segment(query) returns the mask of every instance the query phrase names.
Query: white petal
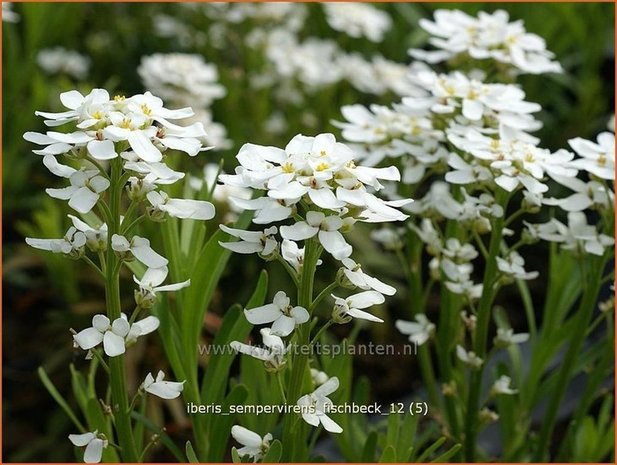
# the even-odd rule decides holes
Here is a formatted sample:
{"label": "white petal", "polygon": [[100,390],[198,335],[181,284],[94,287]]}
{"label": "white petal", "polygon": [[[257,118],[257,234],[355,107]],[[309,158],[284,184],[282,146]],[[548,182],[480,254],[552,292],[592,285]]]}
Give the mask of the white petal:
{"label": "white petal", "polygon": [[57,188],[46,188],[46,192],[50,197],[62,200],[68,200],[76,193],[79,188],[75,186],[68,186],[68,187],[56,189]]}
{"label": "white petal", "polygon": [[363,309],[374,305],[383,303],[385,300],[384,296],[378,292],[374,291],[366,291],[351,296],[346,299],[351,307]]}
{"label": "white petal", "polygon": [[142,277],[141,282],[151,287],[155,287],[160,285],[166,278],[168,274],[168,269],[165,265],[165,267],[155,268],[148,268]]}
{"label": "white petal", "polygon": [[338,389],[339,385],[339,380],[337,376],[333,376],[327,381],[315,390],[314,393],[317,396],[321,396],[325,397],[334,392]]}
{"label": "white petal", "polygon": [[243,427],[242,426],[234,425],[231,430],[231,433],[234,439],[239,443],[246,446],[257,448],[261,447],[262,443],[262,438],[258,434]]}
{"label": "white petal", "polygon": [[335,422],[326,415],[325,414],[318,417],[322,424],[325,430],[328,431],[332,433],[340,433],[343,431],[342,427]]}
{"label": "white petal", "polygon": [[329,252],[334,258],[339,259],[345,258],[350,256],[352,252],[352,248],[345,240],[342,234],[338,231],[319,231],[319,240],[325,250]]}
{"label": "white petal", "polygon": [[259,243],[255,242],[247,242],[242,241],[238,242],[219,242],[220,246],[233,252],[243,254],[250,254],[260,252],[263,250],[263,246]]}
{"label": "white petal", "polygon": [[307,192],[310,198],[318,207],[332,210],[341,208],[345,206],[345,202],[338,200],[332,191],[328,188],[322,188],[318,190],[312,189]]}
{"label": "white petal", "polygon": [[87,350],[91,349],[99,344],[103,341],[103,334],[95,328],[91,327],[83,330],[73,336],[73,338],[80,348]]}
{"label": "white petal", "polygon": [[153,316],[149,316],[133,324],[131,330],[135,332],[140,336],[146,335],[151,333],[158,329],[160,323],[159,319]]}
{"label": "white petal", "polygon": [[87,145],[87,149],[91,156],[97,160],[109,160],[117,157],[118,155],[115,150],[114,143],[110,140],[92,140]]}
{"label": "white petal", "polygon": [[112,237],[112,249],[117,252],[126,252],[130,250],[130,244],[128,240],[123,236],[116,234],[115,233]]}
{"label": "white petal", "polygon": [[347,312],[347,314],[355,318],[362,319],[370,321],[383,323],[385,321],[369,313],[362,310],[360,310],[356,308],[350,308]]}
{"label": "white petal", "polygon": [[244,312],[247,319],[250,323],[255,325],[271,323],[281,316],[281,312],[279,308],[274,304],[266,304],[265,306],[258,307],[251,309],[245,309]]}
{"label": "white petal", "polygon": [[211,202],[186,199],[169,199],[165,204],[160,206],[159,208],[174,217],[186,219],[203,220],[211,220],[215,215],[215,207]]}
{"label": "white petal", "polygon": [[68,437],[72,444],[78,447],[82,447],[85,446],[94,439],[96,438],[95,434],[91,432],[80,434],[70,434]]}
{"label": "white petal", "polygon": [[92,319],[92,326],[102,333],[103,334],[109,327],[110,326],[110,322],[109,318],[105,315],[101,314],[97,314],[99,315],[95,315]]}
{"label": "white petal", "polygon": [[70,166],[59,164],[55,156],[51,155],[45,155],[43,159],[43,163],[48,169],[51,173],[57,176],[68,178],[77,171]]}
{"label": "white petal", "polygon": [[305,308],[298,306],[297,306],[292,309],[290,313],[293,318],[296,322],[296,324],[300,324],[304,323],[308,321],[310,317],[308,312]]}
{"label": "white petal", "polygon": [[103,340],[104,350],[107,355],[111,357],[114,357],[125,353],[125,342],[123,337],[117,335],[110,331],[107,331],[104,336]]}
{"label": "white petal", "polygon": [[462,110],[463,116],[468,119],[473,121],[477,121],[482,117],[484,109],[484,105],[477,100],[463,99],[463,106]]}
{"label": "white petal", "polygon": [[81,187],[72,195],[68,203],[68,205],[80,213],[84,214],[90,212],[99,199],[99,195],[92,191],[86,187]]}
{"label": "white petal", "polygon": [[282,314],[279,314],[279,316],[274,322],[272,326],[272,334],[277,335],[283,337],[288,336],[294,330],[296,321],[292,318]]}
{"label": "white petal", "polygon": [[115,334],[124,338],[128,333],[130,329],[130,326],[128,321],[123,318],[118,318],[112,322],[112,332]]}
{"label": "white petal", "polygon": [[304,240],[314,236],[318,232],[318,228],[311,226],[305,222],[302,221],[290,226],[281,226],[280,229],[281,236],[285,239],[295,241]]}
{"label": "white petal", "polygon": [[168,264],[168,260],[160,255],[156,252],[150,247],[149,242],[137,241],[134,237],[133,241],[134,245],[131,247],[131,251],[137,260],[138,260],[148,267],[151,268],[160,268]]}
{"label": "white petal", "polygon": [[103,440],[99,438],[95,438],[88,444],[85,450],[84,455],[84,463],[98,463],[101,461],[104,444]]}
{"label": "white petal", "polygon": [[156,148],[148,137],[141,131],[132,131],[128,136],[127,140],[134,151],[142,160],[149,162],[159,162],[162,158],[161,152]]}
{"label": "white petal", "polygon": [[146,389],[146,391],[161,398],[166,399],[175,399],[179,396],[183,389],[183,383],[181,382],[160,381],[152,384]]}
{"label": "white petal", "polygon": [[78,108],[84,101],[84,96],[80,92],[76,90],[71,90],[71,91],[60,93],[60,100],[65,107],[74,110]]}

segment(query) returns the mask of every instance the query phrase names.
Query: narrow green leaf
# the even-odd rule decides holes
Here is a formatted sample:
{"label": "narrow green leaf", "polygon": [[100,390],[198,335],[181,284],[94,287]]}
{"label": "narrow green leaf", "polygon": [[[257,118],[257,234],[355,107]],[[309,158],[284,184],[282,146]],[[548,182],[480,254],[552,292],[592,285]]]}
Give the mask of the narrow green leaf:
{"label": "narrow green leaf", "polygon": [[69,418],[75,425],[79,429],[82,434],[88,431],[83,425],[77,418],[73,411],[69,406],[67,402],[57,390],[47,375],[43,367],[40,366],[37,371],[40,379],[47,390],[54,399],[58,404],[65,412]]}
{"label": "narrow green leaf", "polygon": [[236,385],[221,404],[222,412],[221,414],[213,416],[210,425],[210,429],[211,439],[210,448],[208,452],[208,462],[221,462],[224,457],[232,425],[235,415],[230,413],[231,406],[243,405],[248,393],[247,388],[243,385]]}
{"label": "narrow green leaf", "polygon": [[199,460],[198,460],[194,450],[190,441],[187,441],[185,445],[185,450],[187,458],[189,463],[199,463]]}
{"label": "narrow green leaf", "polygon": [[363,448],[361,457],[361,461],[364,462],[372,463],[376,461],[377,443],[378,435],[376,431],[372,431],[368,436]]}
{"label": "narrow green leaf", "polygon": [[282,443],[278,440],[274,440],[270,445],[270,446],[262,461],[264,463],[278,463],[282,455]]}
{"label": "narrow green leaf", "polygon": [[424,451],[417,459],[417,462],[426,462],[431,455],[432,454],[446,441],[446,437],[442,437],[438,439],[432,444],[427,448]]}
{"label": "narrow green leaf", "polygon": [[381,463],[395,463],[397,462],[396,451],[394,447],[390,445],[384,449],[384,450],[379,461]]}
{"label": "narrow green leaf", "polygon": [[135,411],[131,411],[131,417],[135,420],[144,424],[145,427],[152,432],[158,435],[160,440],[162,444],[166,446],[168,450],[172,453],[179,463],[183,463],[186,461],[184,455],[181,450],[177,447],[173,440],[167,435],[163,429],[152,422],[142,414]]}
{"label": "narrow green leaf", "polygon": [[462,445],[461,444],[457,444],[450,448],[450,449],[431,461],[431,463],[442,463],[449,462],[452,457],[461,449]]}

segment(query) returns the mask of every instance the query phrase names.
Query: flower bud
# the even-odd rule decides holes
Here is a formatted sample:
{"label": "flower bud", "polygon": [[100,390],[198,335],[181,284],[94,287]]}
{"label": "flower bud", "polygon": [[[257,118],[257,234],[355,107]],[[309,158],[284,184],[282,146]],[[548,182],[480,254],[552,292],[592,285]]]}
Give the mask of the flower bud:
{"label": "flower bud", "polygon": [[352,320],[351,316],[347,315],[346,309],[338,305],[334,305],[331,317],[334,323],[339,324],[344,324],[348,323]]}
{"label": "flower bud", "polygon": [[136,306],[143,309],[151,309],[156,302],[156,296],[151,292],[145,289],[137,289],[134,291],[134,295]]}
{"label": "flower bud", "polygon": [[356,288],[356,285],[351,282],[345,273],[345,268],[342,267],[337,270],[336,277],[336,283],[341,287],[352,290]]}

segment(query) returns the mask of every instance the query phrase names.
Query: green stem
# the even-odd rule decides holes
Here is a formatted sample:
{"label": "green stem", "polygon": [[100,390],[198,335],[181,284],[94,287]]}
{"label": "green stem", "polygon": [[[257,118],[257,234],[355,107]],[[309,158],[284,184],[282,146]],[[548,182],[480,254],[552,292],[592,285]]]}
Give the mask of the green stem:
{"label": "green stem", "polygon": [[318,295],[313,301],[311,307],[309,311],[312,314],[322,300],[329,295],[338,287],[339,287],[338,283],[334,282],[333,282],[321,291]]}
{"label": "green stem", "polygon": [[[281,461],[290,462],[299,462],[306,461],[308,453],[306,442],[303,434],[305,430],[301,424],[295,425],[295,421],[299,417],[294,413],[290,413],[285,417],[283,428],[283,442],[285,446],[284,455]],[[312,303],[314,277],[317,263],[321,250],[321,248],[314,238],[306,241],[304,263],[300,279],[300,284],[298,288],[298,305],[310,310]],[[306,350],[300,350],[294,354],[292,361],[292,370],[287,392],[287,400],[295,404],[302,394],[309,356]],[[298,327],[297,334],[299,346],[308,346],[310,338],[310,324],[305,324]]]}
{"label": "green stem", "polygon": [[[130,416],[124,359],[124,355],[109,358],[110,378],[113,405],[118,407],[114,411],[115,423],[118,442],[122,450],[122,460],[126,462],[136,462],[139,458],[134,439]],[[121,166],[115,159],[112,163],[111,176],[111,216],[108,226],[109,230],[107,251],[105,288],[107,311],[108,318],[112,321],[121,317],[121,310],[118,265],[119,261],[111,246],[111,237],[120,231],[120,213],[122,186],[119,182]]]}
{"label": "green stem", "polygon": [[583,328],[587,328],[596,306],[598,293],[600,289],[601,276],[604,269],[604,260],[592,265],[586,284],[580,305],[577,314],[575,327],[579,330],[573,331],[567,352],[561,366],[556,385],[556,389],[551,394],[549,403],[540,432],[537,449],[534,458],[536,462],[544,461],[548,455],[549,444],[557,418],[557,413],[562,402],[566,389],[569,384],[576,361],[581,352],[587,333]]}
{"label": "green stem", "polygon": [[310,345],[314,345],[318,338],[335,322],[331,319],[330,319],[323,325],[315,335],[312,340],[311,339]]}
{"label": "green stem", "polygon": [[[497,263],[495,259],[499,256],[504,226],[504,220],[502,216],[493,221],[490,240],[483,281],[483,291],[478,305],[476,329],[474,336],[474,352],[481,358],[485,358],[487,350],[487,341],[492,307],[496,292],[493,285],[494,279],[497,274]],[[465,423],[465,433],[464,448],[465,460],[469,462],[476,462],[476,445],[479,428],[479,414],[482,375],[484,366],[470,374],[470,384],[468,396]],[[499,191],[496,196],[497,201],[503,208],[505,213],[509,197],[504,191]]]}

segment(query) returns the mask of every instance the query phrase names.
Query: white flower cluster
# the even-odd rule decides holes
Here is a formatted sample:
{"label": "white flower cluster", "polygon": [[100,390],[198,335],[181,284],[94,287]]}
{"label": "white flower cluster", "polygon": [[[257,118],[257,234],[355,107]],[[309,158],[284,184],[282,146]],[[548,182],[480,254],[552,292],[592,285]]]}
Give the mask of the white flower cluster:
{"label": "white flower cluster", "polygon": [[[392,295],[396,292],[394,288],[365,273],[359,264],[350,258],[352,248],[343,235],[351,230],[356,222],[381,222],[402,221],[408,217],[396,208],[411,203],[410,199],[384,201],[373,193],[383,188],[382,180],[399,181],[400,175],[396,167],[370,168],[356,165],[353,150],[337,141],[332,134],[321,134],[314,137],[296,135],[284,149],[248,144],[243,146],[237,156],[240,165],[233,174],[221,174],[218,179],[226,186],[266,193],[253,199],[231,197],[232,204],[247,210],[256,211],[253,222],[260,225],[271,225],[260,231],[248,231],[220,226],[223,231],[241,240],[234,242],[221,242],[221,246],[238,253],[247,254],[255,253],[267,260],[279,259],[284,262],[297,278],[302,273],[308,240],[316,243],[342,263],[336,278],[336,285],[362,291],[345,298],[332,295],[334,306],[331,317],[331,323],[347,323],[353,318],[377,322],[384,321],[364,310],[385,301],[384,295]],[[268,371],[280,371],[285,365],[288,348],[282,338],[289,337],[298,326],[309,323],[309,309],[293,305],[290,298],[280,290],[272,302],[259,307],[245,310],[246,320],[255,325],[272,325],[260,330],[265,348],[254,347],[235,341],[231,345],[238,351],[263,361]],[[302,414],[307,423],[316,426],[321,424],[329,431],[337,433],[343,430],[327,416],[328,395],[338,387],[338,379],[332,378],[310,394],[300,398],[297,404],[306,407],[307,412]],[[305,248],[298,247],[297,241],[305,241]],[[272,223],[293,222],[277,226]]]}
{"label": "white flower cluster", "polygon": [[46,49],[39,51],[36,58],[37,63],[42,70],[48,74],[52,75],[59,74],[65,74],[76,79],[83,79],[87,76],[90,66],[90,59],[87,57],[73,50],[68,50],[62,47],[55,47]]}
{"label": "white flower cluster", "polygon": [[431,51],[413,49],[409,51],[411,57],[431,63],[437,63],[465,55],[477,60],[491,59],[514,68],[516,73],[540,74],[553,72],[558,73],[562,71],[561,65],[553,60],[554,54],[546,49],[546,41],[537,35],[526,31],[522,20],[511,22],[508,13],[503,10],[497,10],[492,13],[480,12],[477,17],[473,17],[459,10],[436,10],[433,21],[425,19],[420,20],[420,26],[432,36],[428,42],[437,50]]}
{"label": "white flower cluster", "polygon": [[389,15],[385,12],[369,4],[352,2],[346,3],[333,3],[327,2],[322,4],[326,15],[327,22],[334,30],[343,32],[351,37],[356,38],[365,37],[373,42],[381,42],[385,33],[391,28],[392,21]]}
{"label": "white flower cluster", "polygon": [[221,124],[214,121],[210,108],[214,100],[222,98],[226,95],[226,89],[218,81],[218,71],[215,65],[205,62],[202,56],[194,54],[173,53],[165,54],[159,53],[142,57],[138,72],[146,88],[163,99],[167,103],[176,106],[190,105],[195,112],[190,121],[201,122],[205,127],[208,137],[204,136],[207,143],[220,149],[230,147],[230,142],[226,136],[226,130]]}
{"label": "white flower cluster", "polygon": [[[155,331],[159,325],[159,319],[152,315],[135,322],[138,311],[150,309],[155,303],[158,292],[174,291],[190,285],[190,280],[175,284],[163,285],[168,273],[168,260],[152,249],[149,240],[130,232],[139,221],[148,217],[160,222],[167,216],[200,220],[211,219],[215,213],[213,204],[203,201],[170,198],[161,188],[182,179],[185,175],[170,168],[164,162],[169,150],[184,152],[193,157],[204,150],[201,141],[206,132],[200,122],[184,127],[171,121],[192,117],[193,111],[189,108],[170,110],[164,107],[162,100],[148,92],[128,98],[118,96],[112,99],[104,89],[95,89],[85,96],[75,90],[61,94],[60,99],[67,110],[59,113],[36,112],[50,128],[71,125],[70,132],[49,131],[45,133],[27,132],[23,138],[40,146],[34,153],[43,157],[43,163],[52,174],[68,180],[70,186],[45,190],[51,197],[67,200],[69,207],[88,217],[91,224],[73,215],[68,215],[73,224],[62,239],[44,239],[26,238],[26,242],[33,247],[75,258],[83,258],[102,273],[105,268],[104,254],[120,263],[136,259],[147,268],[142,277],[133,276],[138,287],[135,292],[136,310],[129,320],[124,314],[112,321],[108,315],[94,315],[91,327],[73,333],[74,346],[88,351],[87,358],[104,354],[110,357],[119,357],[140,337]],[[184,384],[164,380],[164,372],[159,372],[156,379],[149,373],[140,390],[167,399],[178,397]],[[70,436],[74,445],[86,447],[84,459],[89,462],[99,462],[107,442],[95,432]],[[131,202],[123,218],[121,214],[123,191]],[[100,259],[100,269],[86,254],[91,252]],[[142,217],[134,218],[141,205],[145,208]],[[69,160],[72,166],[58,162],[61,156]],[[102,354],[96,347],[103,344]],[[97,213],[105,220],[98,220]]]}

